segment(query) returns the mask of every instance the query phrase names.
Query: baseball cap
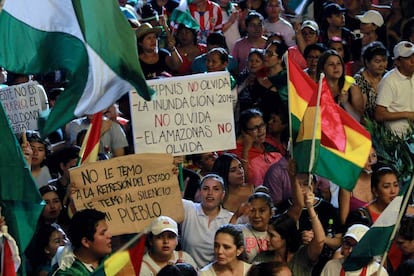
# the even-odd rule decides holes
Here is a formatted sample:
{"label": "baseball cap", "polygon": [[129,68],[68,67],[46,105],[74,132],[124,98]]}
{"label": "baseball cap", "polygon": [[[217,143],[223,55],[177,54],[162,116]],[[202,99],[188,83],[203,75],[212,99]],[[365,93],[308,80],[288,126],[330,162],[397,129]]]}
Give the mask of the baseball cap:
{"label": "baseball cap", "polygon": [[410,42],[406,41],[401,41],[393,48],[394,59],[396,59],[400,57],[410,57],[413,53],[414,55],[414,44]]}
{"label": "baseball cap", "polygon": [[152,221],[150,227],[150,232],[154,235],[158,235],[166,231],[168,231],[172,232],[177,235],[178,235],[178,228],[177,224],[172,218],[165,216],[160,216]]}
{"label": "baseball cap", "polygon": [[317,23],[315,21],[311,20],[306,20],[302,23],[301,28],[302,31],[305,28],[309,28],[318,33],[319,33],[319,27]]}
{"label": "baseball cap", "polygon": [[359,15],[357,15],[356,18],[360,20],[363,23],[372,23],[379,27],[381,27],[384,23],[383,17],[382,16],[378,11],[374,10],[369,10],[364,13],[365,14]]}
{"label": "baseball cap", "polygon": [[361,224],[353,224],[355,225],[350,226],[345,234],[343,238],[349,237],[354,239],[355,241],[359,242],[361,239],[369,229],[369,227],[365,225]]}
{"label": "baseball cap", "polygon": [[347,9],[343,8],[339,5],[335,3],[331,3],[324,6],[323,10],[324,18],[332,16],[334,14],[340,14],[345,12],[346,10]]}

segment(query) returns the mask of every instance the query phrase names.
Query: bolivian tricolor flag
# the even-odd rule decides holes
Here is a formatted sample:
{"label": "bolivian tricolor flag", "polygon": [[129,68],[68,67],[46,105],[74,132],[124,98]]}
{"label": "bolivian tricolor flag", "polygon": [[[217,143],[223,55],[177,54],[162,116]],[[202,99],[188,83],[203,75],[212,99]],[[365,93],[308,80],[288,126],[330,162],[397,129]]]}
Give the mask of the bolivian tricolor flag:
{"label": "bolivian tricolor flag", "polygon": [[[289,108],[291,120],[291,135],[293,143],[293,157],[297,163],[298,172],[310,172],[326,178],[347,190],[352,190],[361,171],[367,160],[371,147],[371,140],[369,132],[365,129],[344,110],[335,103],[325,79],[321,82],[320,103],[318,107],[318,85],[293,62],[288,57],[288,78]],[[313,154],[310,153],[313,146],[314,148]]]}
{"label": "bolivian tricolor flag", "polygon": [[90,125],[87,131],[83,141],[80,153],[81,158],[80,160],[80,164],[85,164],[97,161],[99,151],[100,141],[102,122],[102,112],[97,112],[99,113],[94,114]]}
{"label": "bolivian tricolor flag", "polygon": [[145,246],[146,234],[141,234],[143,235],[138,234],[139,238],[135,245],[128,249],[122,250],[117,251],[104,261],[103,265],[99,266],[92,274],[94,276],[124,276],[139,275],[141,267],[143,257],[145,253]]}

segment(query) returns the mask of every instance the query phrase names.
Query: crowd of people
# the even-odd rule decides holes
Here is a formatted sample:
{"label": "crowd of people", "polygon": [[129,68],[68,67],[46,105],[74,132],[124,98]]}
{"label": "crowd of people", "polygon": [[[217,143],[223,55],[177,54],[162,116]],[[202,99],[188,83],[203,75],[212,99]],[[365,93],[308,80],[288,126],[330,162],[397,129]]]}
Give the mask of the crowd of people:
{"label": "crowd of people", "polygon": [[[179,4],[177,0],[119,1],[120,7],[136,34],[139,61],[146,80],[220,71],[229,71],[233,102],[233,111],[236,128],[235,149],[184,156],[185,189],[183,193],[184,221],[177,221],[162,215],[151,222],[139,275],[300,275],[414,275],[414,211],[408,207],[383,267],[379,263],[380,258],[373,258],[369,264],[357,271],[344,271],[342,265],[369,228],[401,190],[401,182],[395,169],[385,166],[373,146],[352,192],[341,188],[327,178],[296,172],[295,161],[289,158],[289,142],[287,54],[315,82],[319,82],[322,72],[335,102],[364,127],[368,119],[382,124],[400,137],[410,133],[414,115],[414,13],[412,0],[348,0],[316,1],[254,0],[228,1],[193,0],[188,4],[192,19],[170,20]],[[112,237],[103,213],[92,208],[74,212],[71,198],[69,169],[78,165],[80,148],[93,116],[85,116],[72,121],[46,138],[34,130],[27,131],[20,139],[22,149],[45,205],[35,234],[26,251],[27,263],[23,264],[30,275],[90,275],[116,248],[123,237]],[[129,99],[127,94],[104,111],[98,159],[103,160],[134,153]],[[24,76],[2,69],[0,76],[1,88],[36,79],[44,87],[50,109],[64,89],[66,80],[63,70],[42,75]],[[299,11],[299,2],[307,3]]]}

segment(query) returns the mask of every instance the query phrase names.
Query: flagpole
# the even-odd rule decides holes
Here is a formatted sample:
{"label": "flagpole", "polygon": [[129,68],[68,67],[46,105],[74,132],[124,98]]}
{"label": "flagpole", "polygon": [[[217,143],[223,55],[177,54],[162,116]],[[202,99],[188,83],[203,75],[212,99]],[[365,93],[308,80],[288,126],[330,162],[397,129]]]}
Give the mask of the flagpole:
{"label": "flagpole", "polygon": [[312,138],[310,155],[308,173],[309,171],[309,180],[308,184],[311,185],[312,177],[311,173],[315,160],[315,147],[316,133],[318,121],[318,118],[320,118],[319,113],[320,106],[320,102],[322,87],[322,83],[325,76],[325,74],[321,72],[319,80],[318,89],[317,99],[315,113],[313,128],[313,134]]}
{"label": "flagpole", "polygon": [[[288,145],[287,149],[290,156],[291,157],[293,157],[293,136],[292,121],[291,104],[290,100],[291,101],[290,97],[288,97],[289,105],[288,103],[289,118],[288,116],[289,126],[289,138]],[[288,58],[289,60],[288,54],[288,50],[284,55],[286,67],[287,67],[288,81],[288,90],[290,89],[290,83],[289,85],[290,75],[289,65]],[[288,91],[288,96],[290,94]]]}
{"label": "flagpole", "polygon": [[412,190],[413,192],[414,182],[414,177],[412,177],[410,184],[410,185],[405,193],[403,197],[403,200],[394,228],[392,232],[385,252],[382,257],[380,265],[378,270],[377,275],[380,275],[381,268],[383,267],[386,261],[389,249],[390,249],[391,244],[394,239],[399,227],[402,217],[405,215],[409,200],[411,196]]}

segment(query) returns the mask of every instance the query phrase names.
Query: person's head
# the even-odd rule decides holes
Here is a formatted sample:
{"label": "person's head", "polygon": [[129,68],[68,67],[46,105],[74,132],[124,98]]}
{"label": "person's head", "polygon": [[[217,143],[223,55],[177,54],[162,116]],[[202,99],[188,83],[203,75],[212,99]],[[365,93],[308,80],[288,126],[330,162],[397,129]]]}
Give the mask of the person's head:
{"label": "person's head", "polygon": [[217,31],[209,34],[207,38],[207,51],[208,51],[214,48],[223,48],[227,50],[228,50],[228,48],[225,37],[222,31]]}
{"label": "person's head", "polygon": [[266,6],[266,10],[265,10],[269,20],[278,20],[280,16],[284,9],[283,8],[283,4],[282,6],[281,0],[268,0]]}
{"label": "person's head", "polygon": [[335,3],[330,3],[326,5],[325,5],[323,9],[323,15],[328,25],[337,27],[341,27],[345,26],[345,18],[344,14],[346,10],[337,4]]}
{"label": "person's head", "polygon": [[166,258],[171,257],[174,251],[178,244],[178,228],[177,224],[174,220],[169,217],[165,216],[160,216],[153,220],[149,226],[148,243],[150,252],[155,256]]}
{"label": "person's head", "polygon": [[410,216],[406,215],[401,220],[396,240],[397,245],[405,256],[410,256],[410,257],[414,256],[414,216]]}
{"label": "person's head", "polygon": [[178,26],[176,34],[177,40],[177,44],[180,46],[194,44],[192,45],[197,45],[197,30],[194,29],[189,27],[182,23],[178,25]]}
{"label": "person's head", "polygon": [[153,7],[151,3],[145,3],[141,8],[141,22],[144,23],[148,23],[152,25],[152,26],[156,26],[159,25],[159,16],[157,11],[153,9]]}
{"label": "person's head", "polygon": [[271,32],[273,33],[268,33],[266,34],[267,38],[265,46],[265,49],[271,42],[276,41],[277,41],[285,43],[285,41],[282,34],[279,32]]}
{"label": "person's head", "polygon": [[406,41],[402,41],[395,45],[395,46],[393,50],[394,58],[394,62],[400,73],[406,76],[410,77],[413,75],[414,71],[414,44],[410,42]]}
{"label": "person's head", "polygon": [[365,46],[362,50],[362,58],[364,65],[365,69],[369,71],[372,75],[383,75],[387,67],[388,63],[388,51],[385,47],[381,42],[375,41]]}
{"label": "person's head", "polygon": [[[143,23],[137,28],[136,33],[139,49],[138,49],[140,54],[144,51],[157,51],[158,49],[158,38],[162,31],[161,28],[157,27],[153,27],[151,24],[146,22],[147,23]],[[142,51],[139,50],[141,49]]]}
{"label": "person's head", "polygon": [[305,42],[306,45],[314,44],[317,43],[319,35],[319,27],[317,23],[315,21],[311,20],[306,20],[302,23],[301,28],[301,33]]}
{"label": "person's head", "polygon": [[255,11],[250,11],[246,17],[245,19],[245,23],[247,30],[247,36],[256,39],[260,38],[263,34],[263,28],[264,20],[263,16],[259,13]]}
{"label": "person's head", "polygon": [[215,161],[213,166],[212,171],[222,177],[224,181],[224,185],[226,189],[226,192],[228,192],[230,186],[237,187],[245,184],[244,174],[244,170],[242,165],[239,159],[236,155],[229,153],[224,153],[218,157]]}
{"label": "person's head", "polygon": [[258,231],[266,231],[268,226],[269,220],[274,213],[273,208],[273,202],[271,197],[267,193],[261,192],[256,192],[248,198],[248,202],[250,206],[250,209],[248,215],[250,225],[251,224],[252,228]]}
{"label": "person's head", "polygon": [[263,68],[264,64],[264,50],[262,49],[256,48],[252,48],[249,53],[248,58],[248,62],[247,66],[250,73],[254,74],[256,73]]}
{"label": "person's head", "polygon": [[174,264],[169,264],[163,267],[157,274],[157,276],[198,276],[198,272],[197,271],[191,264],[187,263],[178,263]]}
{"label": "person's head", "polygon": [[411,17],[405,21],[402,27],[402,31],[401,38],[402,41],[408,41],[414,43],[414,17]]}
{"label": "person's head", "polygon": [[371,178],[371,189],[377,202],[381,204],[386,206],[399,194],[400,188],[396,172],[392,168],[388,167],[381,167],[373,171]]}
{"label": "person's head", "polygon": [[191,159],[193,164],[202,170],[202,172],[206,172],[207,173],[211,172],[215,161],[218,157],[217,153],[215,152],[206,152],[208,153],[195,154],[191,155]]}
{"label": "person's head", "polygon": [[345,81],[345,65],[343,60],[339,54],[334,50],[327,50],[320,56],[318,61],[317,68],[317,75],[318,79],[321,73],[323,72],[328,80],[338,80],[339,82],[338,84],[341,89]]}
{"label": "person's head", "polygon": [[26,132],[26,134],[27,140],[30,144],[33,151],[32,163],[31,164],[32,166],[39,167],[43,165],[50,152],[50,144],[47,138],[45,139],[41,138],[40,133],[37,131],[32,131],[30,130]]}
{"label": "person's head", "polygon": [[262,143],[265,141],[266,133],[266,125],[264,121],[262,112],[257,109],[247,109],[240,113],[239,124],[242,135],[250,135],[255,137],[255,143]]}
{"label": "person's head", "polygon": [[76,254],[78,250],[81,250],[93,257],[98,259],[102,258],[111,253],[112,249],[111,239],[112,237],[109,232],[107,223],[105,221],[105,213],[92,209],[84,209],[76,212],[70,221],[67,234]]}
{"label": "person's head", "polygon": [[218,47],[220,48],[214,48],[208,51],[207,53],[206,64],[207,70],[208,72],[212,72],[225,71],[227,67],[228,61],[228,53],[226,49],[222,48]]}
{"label": "person's head", "polygon": [[281,103],[274,106],[268,108],[264,108],[263,118],[264,120],[267,124],[267,133],[273,136],[280,136],[288,126],[288,119],[289,121],[287,108]]}
{"label": "person's head", "polygon": [[214,253],[217,265],[221,266],[225,266],[233,264],[239,260],[245,260],[246,257],[243,232],[237,225],[229,224],[225,224],[220,227],[216,232],[214,240]]}
{"label": "person's head", "polygon": [[296,252],[301,244],[300,234],[296,226],[296,222],[290,217],[285,213],[285,214],[274,216],[270,219],[268,229],[268,250],[275,251],[279,251]]}
{"label": "person's head", "polygon": [[370,152],[368,156],[367,160],[363,169],[365,173],[370,174],[373,172],[372,166],[376,164],[378,160],[377,153],[375,147],[372,146],[370,150]]}
{"label": "person's head", "polygon": [[61,213],[62,209],[62,204],[58,194],[57,189],[55,186],[49,185],[45,185],[40,188],[39,191],[42,197],[46,204],[42,212],[41,218],[42,217],[47,224],[49,224],[57,221]]}
{"label": "person's head", "polygon": [[73,145],[69,145],[60,150],[57,151],[52,155],[57,164],[59,173],[61,176],[67,179],[70,179],[69,170],[69,169],[74,167],[77,166],[80,157],[79,156],[80,148],[77,146]]}
{"label": "person's head", "polygon": [[335,50],[342,58],[345,61],[343,62],[348,62],[350,59],[350,52],[347,46],[347,42],[341,38],[337,36],[336,36],[329,38],[327,45],[329,50],[330,49]]}
{"label": "person's head", "polygon": [[308,68],[310,72],[316,73],[317,69],[317,64],[320,56],[327,50],[325,46],[321,43],[314,43],[316,44],[311,44],[305,47],[304,52],[304,56],[306,60]]}
{"label": "person's head", "polygon": [[55,223],[50,224],[45,224],[41,225],[33,238],[32,244],[34,249],[26,252],[29,261],[33,268],[33,269],[37,270],[45,265],[50,262],[55,255],[57,251],[60,246],[64,246],[68,241],[66,235],[60,226]]}
{"label": "person's head", "polygon": [[247,276],[264,276],[262,275],[271,276],[292,276],[292,273],[287,263],[275,261],[271,261],[273,262],[266,262],[256,263],[252,265],[247,274]]}
{"label": "person's head", "polygon": [[346,257],[347,257],[351,254],[352,250],[352,249],[361,239],[369,229],[369,227],[365,225],[361,224],[355,224],[351,226],[350,226],[344,236],[343,235],[341,250],[341,254]]}
{"label": "person's head", "polygon": [[383,26],[384,22],[382,15],[377,11],[373,10],[369,10],[363,14],[355,17],[360,20],[360,31],[362,35],[362,41],[361,39],[362,46],[364,46],[368,44],[377,40],[378,40],[378,32],[380,27]]}
{"label": "person's head", "polygon": [[282,70],[284,67],[283,56],[286,52],[288,48],[287,48],[286,44],[282,43],[278,41],[272,41],[266,48],[264,54],[264,65],[269,68],[276,67],[280,67]]}
{"label": "person's head", "polygon": [[219,208],[223,199],[225,195],[225,190],[224,181],[222,177],[216,174],[208,174],[202,178],[200,186],[201,203],[203,210],[213,210]]}

